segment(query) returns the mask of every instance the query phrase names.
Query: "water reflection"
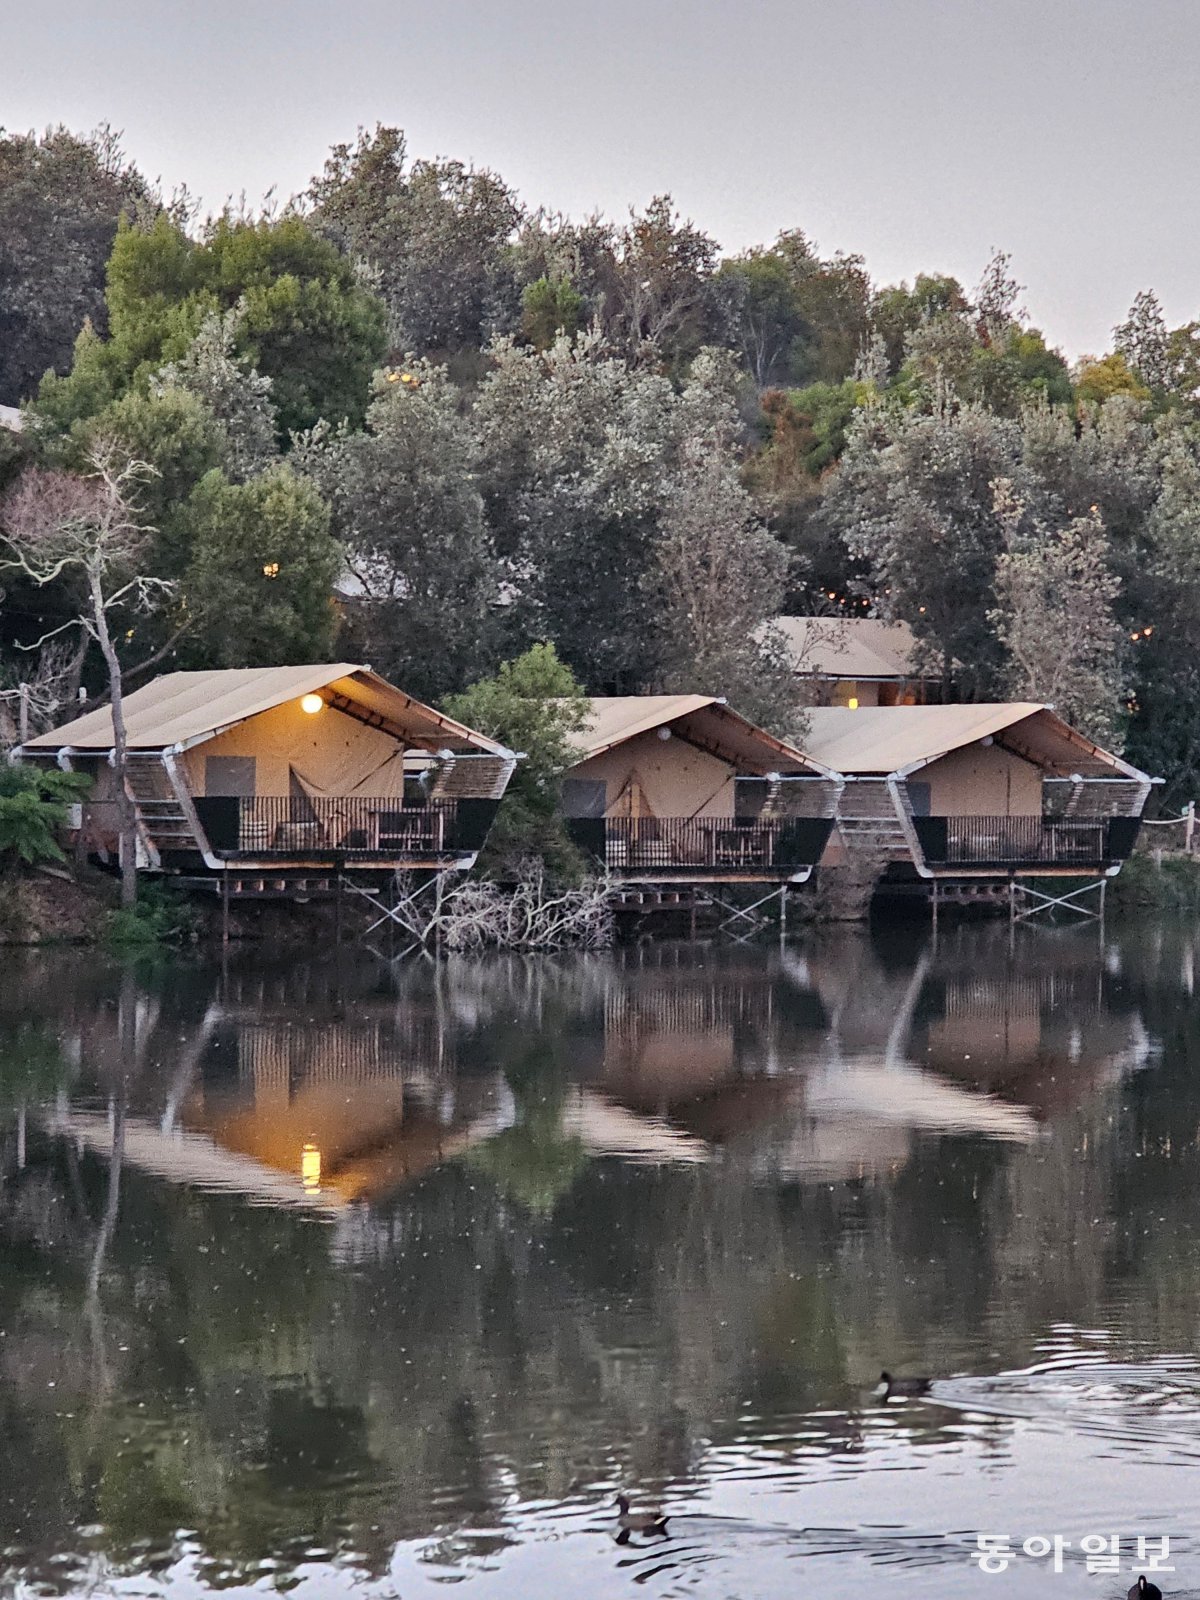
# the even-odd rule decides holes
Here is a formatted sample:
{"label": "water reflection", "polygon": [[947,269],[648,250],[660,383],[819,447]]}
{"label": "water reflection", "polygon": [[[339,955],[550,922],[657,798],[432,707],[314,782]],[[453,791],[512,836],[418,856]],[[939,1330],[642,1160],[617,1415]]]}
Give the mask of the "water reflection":
{"label": "water reflection", "polygon": [[[981,1576],[966,1557],[974,1531],[1171,1533],[1185,1585],[1200,1430],[1200,1376],[1192,1352],[1200,1313],[1193,935],[1163,924],[1115,932],[964,927],[932,945],[853,930],[792,951],[654,949],[588,957],[369,968],[240,958],[227,974],[197,963],[131,976],[67,953],[8,958],[0,1025],[0,1594],[239,1591],[260,1582],[314,1594],[416,1594],[451,1576],[483,1595],[625,1592],[772,1595],[812,1582],[826,1593],[1000,1594],[1031,1575]],[[671,1501],[671,1540],[616,1548],[607,1511],[616,1484]],[[929,1401],[882,1408],[868,1393],[882,1365],[942,1374]],[[1078,1560],[1055,1592],[1094,1592]]]}

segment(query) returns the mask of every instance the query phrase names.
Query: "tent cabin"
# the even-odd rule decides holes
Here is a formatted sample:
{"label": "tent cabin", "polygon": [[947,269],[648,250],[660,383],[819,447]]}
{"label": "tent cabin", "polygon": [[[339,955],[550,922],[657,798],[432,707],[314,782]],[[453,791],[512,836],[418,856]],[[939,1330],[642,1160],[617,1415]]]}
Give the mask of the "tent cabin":
{"label": "tent cabin", "polygon": [[857,708],[922,704],[941,700],[941,678],[917,665],[917,641],[907,624],[864,618],[782,616],[773,624],[782,636],[796,677],[803,689],[806,701],[812,705]]}
{"label": "tent cabin", "polygon": [[[362,665],[341,664],[169,673],[124,697],[128,792],[135,806],[139,864],[153,870],[203,872],[340,868],[377,870],[470,868],[483,842],[515,764],[513,752],[413,699]],[[111,708],[106,706],[19,746],[14,755],[23,762],[49,761],[90,775],[95,782],[82,817],[85,849],[115,854],[119,845]]]}
{"label": "tent cabin", "polygon": [[697,695],[593,698],[587,727],[574,738],[580,757],[563,778],[562,801],[571,836],[595,861],[625,881],[646,884],[724,882],[798,883],[807,880],[831,833],[839,785],[838,775],[745,719],[717,698]]}
{"label": "tent cabin", "polygon": [[[1074,730],[1048,707],[1033,702],[852,709],[833,707],[811,709],[805,751],[846,775],[837,815],[841,852],[865,848],[926,878],[1113,875],[1132,850],[1153,779]],[[836,845],[827,858],[832,865],[839,857]]]}

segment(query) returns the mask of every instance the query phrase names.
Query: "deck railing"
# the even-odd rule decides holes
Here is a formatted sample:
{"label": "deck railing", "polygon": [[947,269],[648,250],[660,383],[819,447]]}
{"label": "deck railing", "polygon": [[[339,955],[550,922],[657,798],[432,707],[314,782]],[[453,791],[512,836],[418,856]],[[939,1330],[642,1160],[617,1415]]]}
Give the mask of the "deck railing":
{"label": "deck railing", "polygon": [[1038,816],[939,816],[912,819],[926,861],[931,865],[1018,866],[1099,866],[1127,858],[1137,837],[1139,819],[1126,817],[1049,819]]}
{"label": "deck railing", "polygon": [[325,860],[338,855],[353,858],[422,859],[459,855],[480,849],[499,803],[484,799],[433,800],[418,806],[406,805],[396,796],[354,796],[340,797],[208,797],[195,800],[197,814],[212,850],[220,856],[250,858],[268,857]]}
{"label": "deck railing", "polygon": [[765,820],[724,817],[674,818],[580,818],[568,819],[568,828],[574,843],[614,873],[663,871],[673,874],[786,874],[817,863],[832,828],[832,818],[792,817]]}

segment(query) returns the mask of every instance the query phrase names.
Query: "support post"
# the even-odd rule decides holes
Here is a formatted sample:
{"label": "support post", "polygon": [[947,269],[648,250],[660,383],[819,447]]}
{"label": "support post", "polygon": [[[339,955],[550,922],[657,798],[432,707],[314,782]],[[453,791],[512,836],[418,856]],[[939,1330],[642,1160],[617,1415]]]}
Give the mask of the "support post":
{"label": "support post", "polygon": [[229,913],[230,894],[229,889],[229,871],[227,863],[222,872],[222,945],[227,948],[230,934]]}
{"label": "support post", "polygon": [[1189,855],[1193,853],[1193,846],[1196,810],[1195,801],[1191,800],[1188,804],[1186,812],[1185,835],[1185,852]]}
{"label": "support post", "polygon": [[788,886],[785,882],[780,891],[780,943],[782,944],[787,940]]}
{"label": "support post", "polygon": [[29,737],[30,693],[28,683],[22,682],[19,686],[18,741],[22,746],[26,743]]}
{"label": "support post", "polygon": [[931,883],[932,932],[936,936],[938,929],[939,889],[938,880],[934,878]]}
{"label": "support post", "polygon": [[335,882],[335,948],[340,948],[342,943],[343,927],[343,875],[339,869]]}

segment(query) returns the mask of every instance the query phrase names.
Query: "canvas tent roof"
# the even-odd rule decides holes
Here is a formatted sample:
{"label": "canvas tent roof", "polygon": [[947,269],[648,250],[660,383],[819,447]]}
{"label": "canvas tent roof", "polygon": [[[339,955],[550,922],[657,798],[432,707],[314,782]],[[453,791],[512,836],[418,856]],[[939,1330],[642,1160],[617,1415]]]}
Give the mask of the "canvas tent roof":
{"label": "canvas tent roof", "polygon": [[591,715],[587,726],[573,737],[582,760],[593,758],[643,733],[678,723],[680,734],[748,772],[764,774],[769,771],[830,775],[828,769],[818,760],[764,731],[715,697],[696,695],[596,697],[590,701]]}
{"label": "canvas tent roof", "polygon": [[856,710],[840,707],[810,708],[805,748],[813,757],[850,775],[906,774],[989,735],[1054,775],[1125,777],[1149,782],[1149,778],[1124,761],[1102,749],[1071,728],[1049,708],[1035,703],[1018,702],[964,705],[861,708]]}
{"label": "canvas tent roof", "polygon": [[[329,703],[365,716],[407,742],[429,748],[507,755],[505,748],[408,696],[366,667],[350,663],[169,673],[158,677],[124,698],[128,747],[132,750],[158,750],[193,746],[255,716],[310,693],[323,692]],[[113,743],[111,707],[105,706],[22,745],[21,752],[52,753],[68,747],[79,752],[107,752]]]}
{"label": "canvas tent roof", "polygon": [[797,673],[848,679],[908,679],[925,676],[915,668],[916,639],[908,625],[869,618],[782,617],[776,619],[774,625],[784,636]]}

